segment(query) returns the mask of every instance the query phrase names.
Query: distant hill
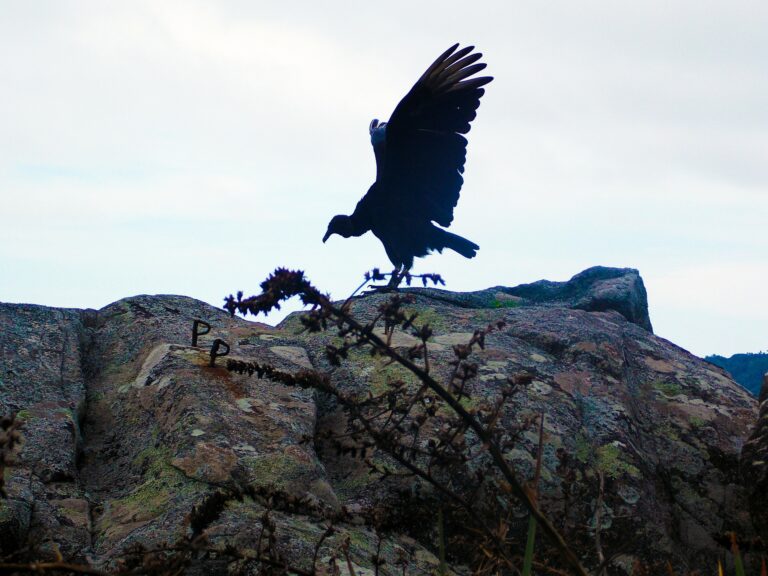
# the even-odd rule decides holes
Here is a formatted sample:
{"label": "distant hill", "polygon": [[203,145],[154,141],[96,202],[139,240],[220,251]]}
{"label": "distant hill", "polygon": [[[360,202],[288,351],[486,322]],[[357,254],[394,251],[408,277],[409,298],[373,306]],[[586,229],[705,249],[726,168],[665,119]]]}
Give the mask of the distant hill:
{"label": "distant hill", "polygon": [[705,356],[705,360],[723,368],[729,372],[736,381],[756,396],[759,395],[763,380],[763,376],[768,370],[768,352],[762,352],[758,353],[750,353],[736,354],[728,358],[717,355]]}

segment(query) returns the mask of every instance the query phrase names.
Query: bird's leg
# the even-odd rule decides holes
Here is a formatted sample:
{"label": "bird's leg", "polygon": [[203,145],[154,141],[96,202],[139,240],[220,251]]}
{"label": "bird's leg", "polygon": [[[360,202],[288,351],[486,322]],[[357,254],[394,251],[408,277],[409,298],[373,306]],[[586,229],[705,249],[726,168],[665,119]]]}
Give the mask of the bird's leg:
{"label": "bird's leg", "polygon": [[385,285],[372,285],[370,290],[366,293],[374,293],[395,291],[401,282],[404,276],[405,268],[401,266],[397,266],[391,273],[390,281]]}
{"label": "bird's leg", "polygon": [[402,281],[405,271],[405,266],[399,266],[393,270],[390,280],[386,287],[389,290],[396,290],[399,285]]}

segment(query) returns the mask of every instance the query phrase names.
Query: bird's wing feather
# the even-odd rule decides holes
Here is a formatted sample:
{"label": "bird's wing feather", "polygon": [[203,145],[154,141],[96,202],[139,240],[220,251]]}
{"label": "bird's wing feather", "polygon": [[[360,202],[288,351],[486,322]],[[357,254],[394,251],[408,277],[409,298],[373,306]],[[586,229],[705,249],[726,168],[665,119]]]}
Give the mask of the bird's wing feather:
{"label": "bird's wing feather", "polygon": [[483,63],[476,63],[483,55],[479,53],[471,53],[474,47],[470,46],[457,50],[458,43],[446,51],[431,65],[397,106],[386,127],[386,151],[382,158],[383,166],[377,166],[377,182],[386,193],[389,201],[428,220],[432,220],[444,226],[450,225],[463,181],[462,175],[466,156],[467,140],[462,135],[468,132],[484,91],[482,86],[492,81],[491,77],[470,78],[487,66]]}

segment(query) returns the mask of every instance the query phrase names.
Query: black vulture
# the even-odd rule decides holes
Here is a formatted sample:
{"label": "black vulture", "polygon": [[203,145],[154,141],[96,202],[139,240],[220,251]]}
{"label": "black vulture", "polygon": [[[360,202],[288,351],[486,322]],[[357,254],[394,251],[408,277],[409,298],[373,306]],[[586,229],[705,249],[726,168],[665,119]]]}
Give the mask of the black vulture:
{"label": "black vulture", "polygon": [[474,46],[460,48],[455,44],[437,58],[397,106],[388,122],[371,121],[369,130],[377,165],[376,180],[351,214],[333,216],[322,242],[337,233],[343,237],[360,236],[370,230],[383,244],[389,258],[395,267],[391,284],[399,284],[399,278],[412,267],[414,257],[421,257],[434,250],[440,252],[447,247],[468,258],[475,257],[479,245],[435,225],[450,226],[463,182],[467,140],[464,136],[469,130],[484,91],[482,87],[492,81],[492,77],[472,77],[487,66],[476,62],[482,57],[482,53],[472,53]]}

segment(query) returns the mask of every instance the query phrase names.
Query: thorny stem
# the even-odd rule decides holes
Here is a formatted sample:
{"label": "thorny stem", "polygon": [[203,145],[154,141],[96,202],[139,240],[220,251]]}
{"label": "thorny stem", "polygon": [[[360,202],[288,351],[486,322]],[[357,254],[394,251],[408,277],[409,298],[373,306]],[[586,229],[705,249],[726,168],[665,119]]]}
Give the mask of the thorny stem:
{"label": "thorny stem", "polygon": [[428,482],[450,499],[456,502],[472,517],[488,536],[493,537],[493,533],[486,525],[482,518],[478,516],[470,502],[468,502],[439,482],[435,481],[434,478],[402,456],[396,450],[385,450],[388,443],[387,438],[371,426],[370,422],[360,415],[357,405],[351,400],[337,390],[331,389],[327,391],[335,396],[344,406],[348,408],[353,416],[362,423],[366,431],[377,444],[402,466],[408,470],[413,474]]}
{"label": "thorny stem", "polygon": [[[543,456],[544,440],[544,428],[545,414],[542,412],[539,419],[539,429],[537,455],[535,471],[532,489],[534,502],[538,503],[538,494]],[[536,520],[531,516],[529,520],[529,526],[524,559],[523,574],[529,576],[532,572],[532,568],[537,526]]]}
{"label": "thorny stem", "polygon": [[602,525],[602,512],[604,493],[604,474],[602,470],[598,470],[599,487],[595,513],[595,544],[598,560],[600,564],[600,568],[599,575],[605,574],[606,567],[605,556],[602,547],[601,537]]}
{"label": "thorny stem", "polygon": [[547,535],[560,551],[565,559],[579,576],[589,576],[586,570],[555,527],[539,509],[530,491],[519,481],[514,472],[504,458],[502,452],[489,433],[449,392],[420,367],[408,359],[403,357],[390,347],[373,332],[365,330],[363,326],[352,317],[338,309],[328,302],[329,311],[336,316],[340,317],[378,349],[416,375],[450,406],[475,432],[487,448],[496,465],[502,473],[515,494],[534,517]]}
{"label": "thorny stem", "polygon": [[[412,398],[413,398],[406,410],[404,410],[399,419],[394,423],[394,427],[397,428],[403,423],[410,413],[413,408],[423,397],[424,393],[427,389],[427,386],[423,385]],[[388,419],[389,422],[389,416]]]}
{"label": "thorny stem", "polygon": [[374,576],[379,576],[379,570],[380,566],[384,563],[381,559],[382,535],[377,529],[377,544],[376,553],[373,559],[374,561]]}
{"label": "thorny stem", "polygon": [[345,302],[345,304],[353,299],[355,295],[367,285],[370,283],[370,279],[366,278],[350,295]]}
{"label": "thorny stem", "polygon": [[323,543],[326,539],[329,536],[334,533],[333,525],[330,523],[315,546],[312,562],[312,569],[314,573],[315,569],[319,552]]}
{"label": "thorny stem", "polygon": [[[589,576],[586,571],[555,528],[539,510],[530,492],[520,484],[513,472],[504,459],[500,450],[487,432],[475,418],[465,410],[459,402],[428,374],[417,365],[398,354],[376,335],[370,332],[366,333],[362,330],[362,326],[349,316],[343,315],[344,319],[355,329],[364,334],[366,338],[380,350],[415,374],[431,389],[450,405],[459,415],[477,433],[479,438],[486,443],[489,451],[515,493],[523,502],[530,512],[542,526],[545,532],[555,543],[563,555],[580,576]],[[419,475],[419,470],[408,462],[396,457],[400,463]],[[448,491],[447,494],[456,497],[466,508],[468,504]],[[426,479],[441,489],[440,486],[422,475]],[[372,433],[371,429],[366,425],[367,432]]]}
{"label": "thorny stem", "polygon": [[344,555],[349,573],[350,576],[356,576],[356,572],[354,570],[349,554],[349,536],[347,536],[341,547],[343,555]]}

